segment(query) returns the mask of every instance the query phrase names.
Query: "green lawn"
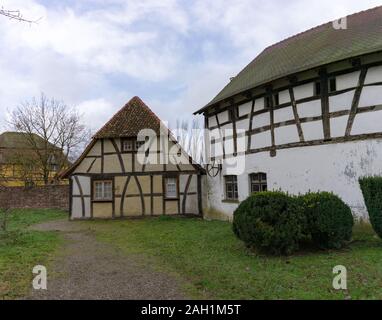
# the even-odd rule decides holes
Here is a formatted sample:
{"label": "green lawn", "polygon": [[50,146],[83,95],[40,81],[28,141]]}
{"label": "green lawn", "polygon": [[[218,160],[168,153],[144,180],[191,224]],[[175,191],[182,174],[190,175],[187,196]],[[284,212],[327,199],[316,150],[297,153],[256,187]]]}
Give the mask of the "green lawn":
{"label": "green lawn", "polygon": [[36,223],[68,217],[67,214],[56,210],[13,210],[9,216],[8,221],[9,222],[7,232],[0,231],[0,299],[11,299],[21,297],[27,293],[31,286],[31,282],[33,277],[32,270],[34,266],[39,264],[46,265],[53,254],[58,247],[60,240],[59,236],[53,232],[41,232],[28,230],[29,226]]}
{"label": "green lawn", "polygon": [[[229,223],[221,222],[209,222],[196,219],[187,219],[162,217],[157,219],[116,221],[105,221],[87,222],[96,233],[98,239],[115,245],[127,253],[143,255],[147,263],[159,269],[175,274],[186,283],[185,288],[192,298],[239,299],[382,299],[382,240],[377,238],[369,225],[358,225],[354,231],[354,241],[349,247],[340,251],[321,252],[303,252],[291,257],[269,257],[257,255],[247,250],[243,244],[234,237]],[[348,292],[337,292],[332,287],[333,276],[332,269],[337,265],[345,265],[348,271]]]}

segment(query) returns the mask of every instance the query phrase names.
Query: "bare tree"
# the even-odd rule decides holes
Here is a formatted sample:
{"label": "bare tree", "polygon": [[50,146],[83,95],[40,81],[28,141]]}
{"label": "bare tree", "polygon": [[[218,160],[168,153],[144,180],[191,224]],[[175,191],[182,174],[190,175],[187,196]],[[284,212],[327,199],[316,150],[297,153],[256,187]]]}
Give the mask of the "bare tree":
{"label": "bare tree", "polygon": [[204,164],[204,131],[199,119],[193,119],[191,121],[176,119],[176,128],[174,131],[178,142],[187,153],[192,157],[194,161],[200,164]]}
{"label": "bare tree", "polygon": [[14,130],[25,133],[26,138],[35,157],[35,165],[41,173],[45,185],[49,183],[50,173],[53,171],[59,172],[68,166],[70,160],[74,159],[82,147],[89,141],[91,136],[90,131],[82,122],[82,117],[75,108],[69,107],[61,101],[52,98],[48,98],[42,93],[39,99],[34,98],[18,106],[10,115],[10,119],[9,124]]}
{"label": "bare tree", "polygon": [[15,20],[21,22],[26,22],[31,24],[33,23],[37,23],[41,18],[34,20],[28,19],[23,16],[19,10],[7,10],[3,8],[5,7],[1,7],[0,10],[0,15],[4,16],[10,19],[11,20]]}

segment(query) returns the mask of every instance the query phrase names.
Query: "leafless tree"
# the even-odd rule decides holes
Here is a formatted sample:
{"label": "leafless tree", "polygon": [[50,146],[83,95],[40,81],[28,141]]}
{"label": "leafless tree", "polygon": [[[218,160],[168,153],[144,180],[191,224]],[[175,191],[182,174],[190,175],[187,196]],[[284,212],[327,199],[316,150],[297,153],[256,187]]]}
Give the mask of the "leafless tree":
{"label": "leafless tree", "polygon": [[182,147],[193,159],[196,163],[202,164],[205,162],[204,151],[204,132],[203,128],[199,119],[193,119],[191,121],[176,119],[176,128],[174,131],[178,142]]}
{"label": "leafless tree", "polygon": [[[31,149],[35,157],[35,166],[41,172],[42,178],[45,184],[49,184],[49,176],[52,171],[60,172],[75,158],[86,143],[90,140],[91,134],[82,121],[82,117],[75,108],[67,106],[64,102],[51,98],[42,93],[39,99],[34,98],[19,105],[10,115],[9,125],[16,131],[25,133]],[[54,171],[52,165],[56,166]]]}
{"label": "leafless tree", "polygon": [[5,7],[1,7],[0,10],[0,15],[1,15],[10,19],[11,20],[15,20],[20,22],[24,22],[32,24],[33,23],[37,23],[41,18],[34,20],[28,19],[23,16],[19,10],[7,10],[3,8]]}

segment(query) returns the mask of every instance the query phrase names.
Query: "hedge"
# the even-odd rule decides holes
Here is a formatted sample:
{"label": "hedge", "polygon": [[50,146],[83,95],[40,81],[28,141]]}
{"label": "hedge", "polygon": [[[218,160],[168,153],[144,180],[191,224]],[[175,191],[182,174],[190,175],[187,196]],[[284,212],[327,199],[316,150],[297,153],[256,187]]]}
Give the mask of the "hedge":
{"label": "hedge", "polygon": [[307,221],[307,232],[311,237],[314,244],[319,247],[325,249],[341,248],[347,241],[351,240],[354,221],[351,209],[337,196],[331,193],[325,192],[319,193],[311,193],[301,196],[306,219]]}
{"label": "hedge", "polygon": [[247,246],[256,248],[262,251],[272,254],[291,254],[299,248],[299,243],[303,236],[303,230],[305,223],[303,211],[296,198],[281,192],[261,192],[253,195],[241,203],[234,213],[233,228],[234,232],[238,238],[245,242]]}
{"label": "hedge", "polygon": [[380,238],[382,238],[382,177],[366,177],[360,179],[359,182],[363,195],[366,206],[368,211],[369,217],[370,222],[373,228]]}
{"label": "hedge", "polygon": [[290,254],[298,250],[301,243],[309,239],[317,246],[321,248],[339,248],[346,244],[351,239],[354,222],[350,208],[337,196],[328,192],[316,193],[310,193],[300,196],[291,196],[282,192],[260,192],[252,195],[242,202],[234,212],[233,227],[234,234],[249,247],[253,247],[269,254]]}

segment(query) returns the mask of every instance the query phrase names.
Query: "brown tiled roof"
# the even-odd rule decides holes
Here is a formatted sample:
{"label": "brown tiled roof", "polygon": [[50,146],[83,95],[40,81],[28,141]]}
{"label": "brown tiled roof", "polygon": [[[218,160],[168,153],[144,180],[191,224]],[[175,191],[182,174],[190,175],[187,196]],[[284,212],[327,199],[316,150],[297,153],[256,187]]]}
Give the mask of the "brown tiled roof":
{"label": "brown tiled roof", "polygon": [[370,53],[382,51],[382,5],[375,8],[348,16],[347,19],[347,29],[335,29],[332,22],[324,24],[289,38],[273,45],[267,48],[241,71],[214,99],[203,108],[195,113],[199,113],[211,106],[233,96],[262,85],[265,85],[277,79],[300,72],[312,69],[324,65]]}
{"label": "brown tiled roof", "polygon": [[161,121],[139,97],[135,96],[106,123],[95,135],[94,138],[106,138],[129,137],[136,137],[142,129],[153,129],[158,135],[160,132]]}

